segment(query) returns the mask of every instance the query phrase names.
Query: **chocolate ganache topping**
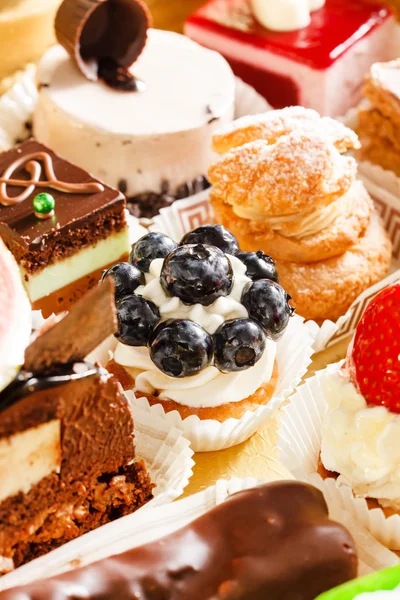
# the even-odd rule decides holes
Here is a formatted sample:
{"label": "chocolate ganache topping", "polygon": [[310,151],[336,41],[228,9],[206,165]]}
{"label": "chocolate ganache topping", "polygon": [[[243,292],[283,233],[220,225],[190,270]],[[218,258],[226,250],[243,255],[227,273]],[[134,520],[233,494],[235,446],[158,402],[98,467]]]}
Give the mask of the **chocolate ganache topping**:
{"label": "chocolate ganache topping", "polygon": [[235,494],[223,503],[180,530],[162,539],[65,574],[0,593],[0,600],[78,600],[83,599],[110,600],[298,600],[313,600],[318,594],[357,576],[357,558],[353,539],[343,527],[329,519],[327,507],[321,492],[310,485],[294,481],[286,481],[268,484]]}

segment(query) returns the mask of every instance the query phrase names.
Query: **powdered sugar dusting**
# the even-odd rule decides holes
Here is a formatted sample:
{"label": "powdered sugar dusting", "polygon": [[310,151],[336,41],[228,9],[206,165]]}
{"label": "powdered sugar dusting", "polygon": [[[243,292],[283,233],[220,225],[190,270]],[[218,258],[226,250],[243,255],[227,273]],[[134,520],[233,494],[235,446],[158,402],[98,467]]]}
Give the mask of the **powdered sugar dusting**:
{"label": "powdered sugar dusting", "polygon": [[349,149],[361,147],[356,133],[330,117],[321,118],[316,111],[296,106],[252,116],[247,116],[237,120],[218,130],[213,137],[213,149],[222,154],[232,149],[253,141],[262,139],[273,145],[281,137],[296,132],[312,135],[317,134],[324,137],[336,146],[339,152],[345,152]]}
{"label": "powdered sugar dusting", "polygon": [[349,190],[356,177],[357,169],[356,161],[352,157],[342,156],[323,129],[317,133],[304,132],[301,129],[279,138],[276,143],[271,145],[265,140],[254,141],[232,150],[218,163],[211,168],[209,174],[211,181],[214,185],[212,196],[232,205],[247,207],[256,211],[262,211],[267,215],[280,215],[291,214],[318,206],[330,204]]}

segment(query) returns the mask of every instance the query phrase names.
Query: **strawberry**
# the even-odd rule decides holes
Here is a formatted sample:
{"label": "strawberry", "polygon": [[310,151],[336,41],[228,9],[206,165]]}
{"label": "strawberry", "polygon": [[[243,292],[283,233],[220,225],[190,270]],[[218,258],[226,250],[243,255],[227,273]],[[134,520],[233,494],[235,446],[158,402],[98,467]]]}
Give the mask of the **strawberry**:
{"label": "strawberry", "polygon": [[393,412],[400,413],[400,282],[383,290],[370,303],[357,327],[350,354],[348,358],[350,375],[354,384],[366,400],[368,404],[383,405]]}

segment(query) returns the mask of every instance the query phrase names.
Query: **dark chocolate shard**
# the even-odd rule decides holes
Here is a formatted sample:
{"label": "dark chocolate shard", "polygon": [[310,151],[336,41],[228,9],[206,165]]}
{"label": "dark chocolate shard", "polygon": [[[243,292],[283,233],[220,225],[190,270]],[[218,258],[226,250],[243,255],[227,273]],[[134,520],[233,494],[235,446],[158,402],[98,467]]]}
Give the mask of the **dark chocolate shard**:
{"label": "dark chocolate shard", "polygon": [[57,13],[55,21],[56,37],[74,60],[80,70],[87,78],[96,81],[101,75],[98,62],[102,59],[110,59],[119,67],[128,68],[136,61],[144,48],[147,38],[147,31],[151,21],[150,11],[142,0],[64,0]]}
{"label": "dark chocolate shard", "polygon": [[285,600],[312,600],[322,592],[357,576],[357,555],[354,543],[346,529],[329,518],[327,506],[321,492],[312,486],[296,481],[282,481],[268,484],[232,495],[229,499],[193,522],[168,536],[148,544],[71,572],[16,588],[0,592],[0,600],[79,600]]}
{"label": "dark chocolate shard", "polygon": [[38,335],[26,350],[24,369],[30,373],[37,374],[46,372],[53,366],[81,361],[105,339],[110,335],[116,332],[117,328],[116,310],[114,300],[114,283],[112,278],[106,278],[101,284],[90,291],[80,300],[76,303],[68,314],[49,329]]}

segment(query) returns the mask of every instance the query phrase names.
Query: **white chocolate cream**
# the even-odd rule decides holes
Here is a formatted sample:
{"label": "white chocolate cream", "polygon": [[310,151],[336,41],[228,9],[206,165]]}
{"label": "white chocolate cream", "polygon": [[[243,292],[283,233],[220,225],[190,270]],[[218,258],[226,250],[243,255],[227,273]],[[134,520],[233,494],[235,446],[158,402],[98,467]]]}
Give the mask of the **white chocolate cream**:
{"label": "white chocolate cream", "polygon": [[52,264],[33,274],[28,273],[21,264],[20,268],[22,278],[27,292],[32,303],[46,296],[111,263],[116,262],[123,256],[127,254],[130,248],[129,237],[129,230],[127,228],[120,232],[110,235],[107,239],[101,240],[92,246],[86,247],[71,256]]}
{"label": "white chocolate cream", "polygon": [[132,68],[132,73],[147,85],[144,92],[123,92],[112,89],[102,82],[89,81],[79,72],[72,60],[61,46],[55,46],[46,53],[40,63],[38,73],[39,99],[34,118],[35,137],[67,159],[71,160],[115,188],[125,179],[128,197],[146,191],[160,192],[161,181],[167,180],[173,193],[179,185],[206,173],[215,157],[211,148],[211,136],[216,129],[232,119],[234,107],[234,77],[229,65],[221,55],[206,49],[182,35],[166,31],[150,30],[146,48]]}
{"label": "white chocolate cream", "polygon": [[19,492],[27,493],[30,489],[42,479],[55,472],[59,474],[61,465],[61,425],[59,420],[53,420],[0,440],[0,502],[9,497],[13,496]]}
{"label": "white chocolate cream", "polygon": [[[127,346],[119,343],[114,354],[114,361],[127,368],[135,380],[135,391],[152,394],[157,390],[160,400],[169,399],[181,404],[195,408],[206,407],[215,407],[232,402],[238,402],[253,394],[260,386],[271,379],[276,353],[276,343],[268,339],[265,350],[259,361],[252,367],[244,371],[226,374],[221,373],[216,367],[210,366],[193,377],[179,378],[169,377],[160,371],[151,360],[148,349]],[[146,285],[138,287],[135,293],[152,301],[158,306],[162,319],[175,318],[191,319],[201,325],[208,333],[213,334],[224,321],[235,318],[247,318],[248,314],[240,299],[244,288],[250,280],[245,274],[246,267],[238,258],[229,255],[233,268],[234,278],[233,289],[228,296],[218,298],[214,303],[207,307],[200,305],[186,306],[177,298],[171,298],[166,295],[160,284],[159,277],[164,259],[155,259],[150,266],[150,272],[146,276]]]}
{"label": "white chocolate cream", "polygon": [[369,406],[363,396],[359,394],[347,376],[338,371],[331,371],[324,380],[324,393],[328,406],[322,429],[322,439],[321,460],[326,469],[340,474],[339,481],[350,486],[358,497],[376,498],[381,505],[400,508],[400,414],[391,413],[385,406]]}
{"label": "white chocolate cream", "polygon": [[268,29],[282,32],[289,31],[293,31],[307,27],[311,21],[311,12],[319,9],[324,6],[326,0],[251,0],[252,9],[256,18],[262,25]]}

